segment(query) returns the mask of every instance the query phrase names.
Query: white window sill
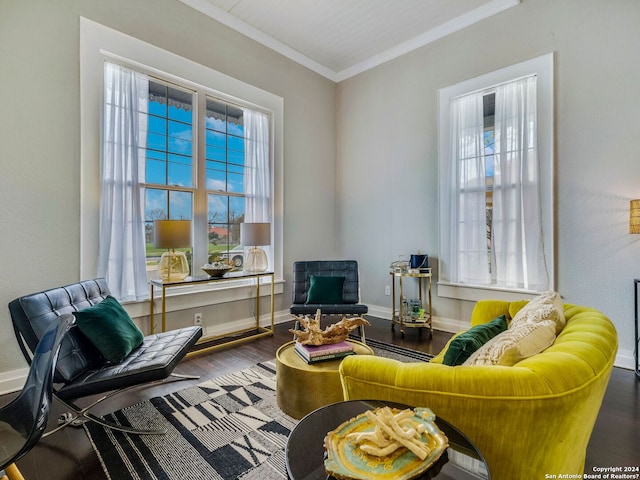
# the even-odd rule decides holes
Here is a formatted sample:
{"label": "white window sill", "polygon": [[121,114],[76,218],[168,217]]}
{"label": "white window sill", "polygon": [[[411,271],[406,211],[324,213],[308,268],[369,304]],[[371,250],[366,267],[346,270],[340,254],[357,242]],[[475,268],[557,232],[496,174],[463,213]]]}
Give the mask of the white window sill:
{"label": "white window sill", "polygon": [[533,298],[541,293],[528,290],[508,289],[498,287],[486,286],[476,286],[453,284],[440,281],[436,283],[438,287],[437,292],[438,297],[451,298],[461,300],[477,301],[487,299],[491,299],[509,301],[514,301]]}
{"label": "white window sill", "polygon": [[[166,313],[249,299],[256,299],[256,283],[245,279],[220,283],[202,284],[194,286],[181,286],[166,288]],[[123,305],[132,318],[150,316],[150,299],[136,302],[128,302]],[[157,287],[154,290],[155,315],[160,315],[162,310],[162,289]],[[263,278],[260,284],[260,297],[268,297],[271,293],[271,284],[269,279]],[[276,280],[274,286],[274,295],[282,294],[284,289],[284,280]]]}

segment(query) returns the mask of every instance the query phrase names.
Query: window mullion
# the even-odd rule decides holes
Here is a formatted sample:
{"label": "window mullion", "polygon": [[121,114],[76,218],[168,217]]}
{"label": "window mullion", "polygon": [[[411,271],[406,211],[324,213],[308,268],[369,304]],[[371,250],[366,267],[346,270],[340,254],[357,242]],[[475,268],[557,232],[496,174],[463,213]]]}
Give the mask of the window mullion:
{"label": "window mullion", "polygon": [[196,146],[194,154],[196,185],[194,203],[193,248],[194,255],[192,267],[193,268],[192,275],[198,275],[202,273],[198,267],[208,263],[208,235],[206,177],[206,96],[201,92],[196,92],[196,105],[194,134],[196,138],[195,144]]}

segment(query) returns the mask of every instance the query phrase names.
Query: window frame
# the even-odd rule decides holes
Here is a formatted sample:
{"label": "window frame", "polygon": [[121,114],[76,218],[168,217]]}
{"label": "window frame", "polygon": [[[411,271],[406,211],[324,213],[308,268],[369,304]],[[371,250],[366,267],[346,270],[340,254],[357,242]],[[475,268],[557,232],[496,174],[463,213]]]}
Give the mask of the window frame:
{"label": "window frame", "polygon": [[[488,90],[500,84],[533,74],[537,75],[537,117],[540,190],[542,225],[545,253],[548,260],[549,278],[549,290],[555,290],[556,277],[554,194],[555,185],[554,118],[554,54],[550,53],[519,63],[438,90],[438,155],[439,177],[439,229],[441,233],[445,223],[444,216],[452,196],[446,176],[446,166],[450,156],[450,111],[449,107],[451,99],[469,93]],[[489,297],[506,300],[514,300],[540,293],[529,290],[516,289],[487,285],[475,285],[450,283],[441,277],[439,267],[438,272],[438,296],[457,299],[476,301]],[[444,262],[442,250],[439,246],[438,263]]]}
{"label": "window frame", "polygon": [[[94,278],[97,274],[97,265],[99,233],[100,185],[100,155],[104,74],[103,65],[105,58],[160,78],[164,81],[186,87],[190,84],[204,88],[210,96],[235,105],[240,105],[269,114],[271,119],[271,142],[272,194],[273,264],[269,268],[275,272],[275,280],[280,284],[283,280],[283,147],[284,103],[283,98],[207,67],[82,17],[80,21],[80,106],[81,110],[80,209],[80,278]],[[244,281],[208,285],[207,290],[225,290],[236,288],[247,288]],[[208,238],[206,234],[207,225],[206,218],[204,222],[194,223],[194,237]],[[194,251],[194,265],[206,264],[206,254]],[[221,297],[220,301],[243,298],[244,294],[237,293]],[[194,216],[202,213],[202,207],[194,205]],[[194,142],[204,142],[204,135],[198,135]],[[202,105],[198,105],[198,114],[205,114]],[[186,288],[179,293],[189,293]],[[203,288],[194,288],[195,293]]]}

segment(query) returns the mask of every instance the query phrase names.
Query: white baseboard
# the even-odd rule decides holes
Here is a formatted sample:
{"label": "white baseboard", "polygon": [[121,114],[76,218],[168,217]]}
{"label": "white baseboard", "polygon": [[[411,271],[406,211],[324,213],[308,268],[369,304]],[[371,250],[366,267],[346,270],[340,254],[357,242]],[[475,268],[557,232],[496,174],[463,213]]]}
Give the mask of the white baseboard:
{"label": "white baseboard", "polygon": [[635,359],[632,350],[618,350],[614,366],[626,369],[633,370],[635,369]]}
{"label": "white baseboard", "polygon": [[[451,333],[456,333],[469,328],[469,323],[459,320],[450,319],[442,317],[434,316],[433,319],[433,329]],[[368,315],[375,317],[391,320],[392,312],[390,308],[378,306],[373,306],[369,305]]]}
{"label": "white baseboard", "polygon": [[25,383],[29,371],[30,370],[26,367],[14,370],[0,373],[0,395],[11,393],[22,389]]}

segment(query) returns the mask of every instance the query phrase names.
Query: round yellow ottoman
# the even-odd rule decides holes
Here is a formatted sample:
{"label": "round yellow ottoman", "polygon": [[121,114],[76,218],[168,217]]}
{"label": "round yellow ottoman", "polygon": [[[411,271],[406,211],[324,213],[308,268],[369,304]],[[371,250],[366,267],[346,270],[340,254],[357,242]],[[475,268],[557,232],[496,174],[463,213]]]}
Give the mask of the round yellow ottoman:
{"label": "round yellow ottoman", "polygon": [[[295,342],[292,341],[281,346],[276,353],[276,392],[278,406],[282,411],[295,419],[300,419],[312,411],[320,407],[343,400],[342,387],[338,370],[341,359],[323,361],[313,364],[307,364],[295,351]],[[355,346],[355,353],[359,355],[374,355],[373,349],[362,343],[352,340],[347,340]]]}

